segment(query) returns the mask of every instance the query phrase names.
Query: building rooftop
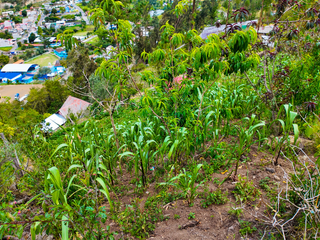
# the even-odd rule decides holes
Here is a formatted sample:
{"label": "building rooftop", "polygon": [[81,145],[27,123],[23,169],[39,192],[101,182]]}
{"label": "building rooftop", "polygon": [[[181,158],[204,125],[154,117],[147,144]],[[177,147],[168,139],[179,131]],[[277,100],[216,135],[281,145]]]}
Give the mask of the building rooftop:
{"label": "building rooftop", "polygon": [[22,72],[26,73],[27,72],[33,68],[34,68],[38,65],[36,64],[8,64],[4,66],[1,70],[1,72],[8,72],[17,73]]}
{"label": "building rooftop", "polygon": [[60,53],[61,52],[65,51],[65,50],[61,48],[57,48],[56,50],[55,48],[55,51]]}
{"label": "building rooftop", "polygon": [[61,65],[59,60],[56,61],[54,66],[56,67],[60,67]]}
{"label": "building rooftop", "polygon": [[66,119],[62,116],[59,114],[54,114],[44,120],[44,123],[42,123],[43,128],[41,129],[46,131],[50,130],[55,131],[57,129],[66,122]]}
{"label": "building rooftop", "polygon": [[14,80],[22,76],[21,75],[20,73],[6,73],[0,72],[0,78],[1,80],[4,79]]}
{"label": "building rooftop", "polygon": [[[215,26],[205,27],[200,35],[201,38],[203,39],[207,39],[208,36],[212,34],[218,34],[225,31],[226,25],[224,24],[218,27]],[[241,22],[235,23],[238,25],[243,28],[244,27],[246,27],[253,22],[257,22],[257,20],[253,20],[251,21]]]}
{"label": "building rooftop", "polygon": [[76,115],[79,114],[87,109],[90,104],[90,103],[80,99],[70,96],[69,96],[63,105],[58,112],[61,115],[66,118],[70,112]]}

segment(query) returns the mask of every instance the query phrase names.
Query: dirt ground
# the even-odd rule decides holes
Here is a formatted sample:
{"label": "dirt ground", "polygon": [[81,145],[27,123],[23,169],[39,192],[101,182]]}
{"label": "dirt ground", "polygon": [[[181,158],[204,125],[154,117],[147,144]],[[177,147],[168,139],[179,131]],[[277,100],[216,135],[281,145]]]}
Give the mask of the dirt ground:
{"label": "dirt ground", "polygon": [[[162,207],[163,213],[167,220],[156,223],[156,228],[150,235],[148,239],[157,240],[193,240],[212,239],[216,240],[225,239],[253,240],[260,239],[269,239],[268,236],[261,237],[265,232],[266,227],[271,225],[273,214],[268,209],[270,202],[266,192],[259,187],[259,181],[268,177],[271,181],[270,186],[274,187],[278,190],[286,188],[286,173],[290,173],[293,171],[290,162],[282,158],[279,161],[280,165],[276,166],[272,165],[272,157],[269,152],[265,151],[259,152],[254,145],[248,155],[249,161],[241,163],[239,169],[238,174],[242,176],[246,176],[253,181],[255,187],[259,189],[262,194],[256,201],[247,203],[242,205],[243,213],[241,216],[241,220],[250,222],[257,230],[248,236],[241,236],[239,233],[240,226],[238,218],[227,213],[232,208],[241,206],[236,201],[233,192],[235,189],[235,183],[231,178],[221,186],[223,192],[228,192],[228,196],[229,202],[223,205],[212,205],[207,208],[201,208],[201,198],[196,199],[193,206],[189,206],[185,200],[176,200]],[[136,239],[120,231],[118,224],[108,220],[108,224],[111,226],[111,230],[120,232],[114,239]],[[140,207],[143,207],[148,196],[158,194],[154,184],[152,182],[144,195],[139,197],[141,201]],[[136,197],[134,193],[129,193],[119,198],[124,205],[129,203]],[[216,178],[221,181],[226,177],[227,173],[213,173],[212,179]],[[218,185],[210,181],[206,183],[210,191],[214,191],[218,189]],[[181,229],[181,227],[193,221],[199,222],[194,226]],[[122,183],[129,186],[131,177],[127,175],[127,178],[122,179]],[[190,212],[195,213],[195,219],[188,221],[188,216]],[[272,168],[273,172],[266,171],[266,168]],[[203,191],[203,187],[199,187],[199,192]],[[178,214],[179,218],[175,218]],[[313,157],[310,158],[315,161]]]}
{"label": "dirt ground", "polygon": [[[20,94],[20,98],[29,93],[30,89],[35,87],[37,88],[41,88],[42,86],[42,84],[31,84],[25,85],[27,84],[22,84],[20,85],[0,85],[0,96],[2,97],[7,96],[11,98],[10,101],[13,101],[14,99],[15,94],[18,93]],[[1,99],[0,102],[4,100],[2,99]]]}
{"label": "dirt ground", "polygon": [[[271,207],[269,198],[266,191],[259,186],[259,182],[267,177],[270,179],[269,186],[276,189],[276,192],[287,188],[287,174],[293,173],[292,164],[287,160],[280,157],[278,166],[274,166],[272,162],[273,157],[267,150],[259,151],[256,146],[252,146],[245,162],[241,162],[239,167],[238,174],[242,176],[247,176],[250,181],[253,181],[254,186],[261,190],[261,195],[255,201],[242,204],[237,203],[233,193],[235,189],[235,183],[232,178],[223,183],[220,188],[223,192],[227,192],[228,202],[223,205],[211,205],[207,208],[201,207],[201,197],[198,197],[194,202],[193,206],[189,206],[185,200],[181,199],[173,201],[165,205],[161,206],[165,220],[155,223],[155,230],[151,233],[147,239],[158,240],[199,240],[206,239],[219,240],[224,239],[247,240],[274,239],[269,236],[275,210]],[[124,187],[122,194],[116,197],[121,201],[121,209],[124,210],[125,206],[132,203],[132,200],[139,198],[139,208],[143,210],[147,197],[157,195],[159,191],[154,181],[141,195],[136,195],[133,190],[134,186],[131,182],[133,175],[125,171],[120,181]],[[240,223],[237,217],[229,214],[228,211],[233,207],[242,208],[243,212],[240,218],[241,220],[250,222],[256,231],[246,236],[241,236],[239,232],[240,228]],[[104,225],[110,225],[110,230],[118,232],[115,238],[116,240],[129,239],[137,239],[123,232],[118,224],[109,218]],[[214,181],[215,178],[221,181],[226,177],[227,172],[218,172],[211,175],[213,181],[209,181],[205,184],[209,191],[215,191],[220,187]],[[190,213],[195,213],[195,218],[191,220],[187,219]],[[298,158],[306,160],[305,156],[300,153]],[[310,152],[310,158],[313,163],[316,160]],[[204,188],[199,186],[198,193],[203,192]],[[111,197],[115,199],[115,193],[111,191]],[[109,208],[107,200],[103,206]],[[309,141],[299,137],[301,142]],[[26,233],[26,239],[30,239],[29,233]],[[290,207],[286,206],[287,211],[290,211]],[[292,238],[288,234],[290,240],[298,238]],[[38,209],[37,205],[34,209]],[[169,189],[169,192],[174,191]]]}

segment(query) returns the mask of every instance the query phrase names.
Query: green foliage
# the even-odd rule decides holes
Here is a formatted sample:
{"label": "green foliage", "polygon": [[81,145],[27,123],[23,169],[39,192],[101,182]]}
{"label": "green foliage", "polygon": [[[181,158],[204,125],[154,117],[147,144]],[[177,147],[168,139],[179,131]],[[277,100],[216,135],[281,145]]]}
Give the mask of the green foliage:
{"label": "green foliage", "polygon": [[2,66],[7,64],[8,62],[9,64],[9,57],[5,55],[0,55],[0,65]]}
{"label": "green foliage", "polygon": [[191,219],[195,219],[195,213],[191,212],[188,214],[188,219],[191,220]]}
{"label": "green foliage", "polygon": [[58,109],[60,109],[69,94],[69,90],[68,90],[67,86],[60,84],[62,83],[58,80],[47,80],[42,88],[32,88],[29,93],[27,107],[33,108],[34,109],[43,114],[47,112],[51,113],[55,113]]}
{"label": "green foliage", "polygon": [[138,199],[134,200],[131,205],[127,205],[124,211],[119,214],[115,219],[119,224],[121,228],[124,232],[129,233],[133,236],[140,238],[144,238],[148,237],[150,233],[155,229],[155,222],[163,220],[162,210],[152,198],[147,200],[144,211],[139,208],[140,200]]}
{"label": "green foliage", "polygon": [[252,227],[252,224],[251,223],[247,221],[239,220],[240,226],[239,232],[241,235],[242,236],[246,236],[251,234],[256,231],[257,231],[257,228],[256,227]]}
{"label": "green foliage", "polygon": [[195,166],[191,172],[187,172],[184,168],[180,174],[170,179],[168,182],[164,183],[160,183],[160,185],[170,185],[182,190],[183,192],[184,197],[187,199],[189,204],[192,204],[194,200],[197,196],[197,188],[201,186],[202,182],[200,184],[196,185],[196,180],[199,174],[199,171],[202,166],[202,164],[197,164],[199,165]]}
{"label": "green foliage", "polygon": [[238,181],[236,184],[235,189],[233,192],[237,201],[244,203],[248,201],[255,201],[261,194],[261,192],[254,186],[253,181],[250,181],[246,178],[248,177],[242,177],[240,174],[238,177]]}
{"label": "green foliage", "polygon": [[228,193],[227,191],[223,193],[222,193],[221,189],[217,189],[219,190],[213,191],[208,193],[205,199],[201,201],[201,205],[203,208],[207,208],[209,206],[213,204],[216,205],[222,205],[228,202],[228,197],[227,199]]}
{"label": "green foliage", "polygon": [[33,43],[36,38],[35,34],[33,33],[31,33],[28,39],[29,41],[29,43]]}
{"label": "green foliage", "polygon": [[[7,99],[0,103],[0,131],[9,141],[0,143],[1,200],[0,221],[8,224],[0,226],[0,232],[21,238],[22,230],[29,227],[32,238],[45,231],[56,239],[114,239],[116,234],[106,227],[107,220],[116,222],[128,238],[148,238],[156,226],[156,222],[164,220],[162,213],[163,205],[169,206],[182,197],[191,205],[197,204],[198,189],[206,179],[211,182],[212,174],[226,171],[236,161],[235,176],[240,162],[252,150],[272,151],[275,156],[283,153],[298,169],[288,179],[288,198],[293,204],[289,210],[284,201],[277,202],[275,184],[266,177],[258,183],[270,199],[270,210],[283,220],[292,218],[292,211],[297,206],[304,207],[297,221],[289,221],[299,227],[306,221],[308,234],[319,227],[314,214],[319,203],[316,197],[319,193],[316,164],[305,165],[298,163],[288,139],[290,134],[294,134],[295,145],[300,132],[319,115],[319,48],[316,23],[304,30],[298,17],[296,22],[279,21],[274,28],[275,51],[267,49],[258,39],[256,31],[251,27],[245,30],[211,35],[204,39],[199,35],[205,24],[213,25],[216,20],[217,1],[195,2],[195,14],[187,1],[175,1],[165,7],[165,13],[160,17],[150,18],[148,12],[152,9],[147,0],[134,3],[104,0],[84,3],[94,24],[94,32],[100,40],[95,45],[87,47],[73,38],[73,31],[63,28],[56,33],[51,29],[44,28],[42,34],[46,36],[57,35],[68,51],[68,57],[65,63],[73,75],[66,81],[46,81],[42,89],[31,89],[26,105],[14,100],[11,104]],[[76,96],[91,102],[92,117],[82,123],[67,124],[55,133],[43,134],[36,125],[48,116],[39,114],[56,112],[69,94],[68,88],[74,89]],[[228,213],[239,218],[247,204],[257,199],[261,193],[246,177],[240,177],[233,192],[241,207],[232,207]],[[205,208],[213,204],[224,204],[229,200],[222,181],[216,179],[212,182],[220,185],[218,190],[202,195],[201,205]],[[7,203],[16,199],[18,194],[8,189],[15,182],[20,192],[33,197],[28,203],[10,207]],[[253,0],[251,4],[246,1],[231,1],[230,10],[237,8],[244,2],[252,12],[252,19],[261,7],[261,1]],[[255,235],[255,228],[248,222],[240,221],[240,235]],[[144,200],[147,194],[151,195],[143,205],[141,200],[135,200],[130,204],[123,204],[121,197],[141,196]],[[261,17],[273,21],[270,11],[271,1],[265,0]],[[25,174],[21,177],[12,162],[15,155],[19,156]],[[95,62],[88,57],[92,54],[103,55],[107,46],[113,46],[112,50]],[[31,205],[39,211],[21,215],[16,212]],[[244,9],[235,12],[235,20],[250,17]],[[265,147],[264,140],[270,136],[275,143],[275,149]],[[287,11],[294,16],[293,11],[303,12],[307,6],[294,6]],[[305,210],[304,196],[313,201],[310,211]],[[28,49],[22,57],[29,58],[39,53]],[[33,221],[29,226],[11,223],[22,220]],[[304,18],[316,20],[316,15],[308,11]],[[317,128],[314,127],[309,135],[315,138]],[[148,190],[149,184],[156,187],[156,192]],[[228,8],[229,1],[221,2],[222,7]],[[197,212],[189,214],[188,219],[194,219]],[[47,20],[57,20],[53,13]],[[160,8],[160,3],[150,2]],[[10,34],[3,32],[4,39]],[[41,74],[48,70],[40,69]],[[301,127],[302,120],[307,123]],[[222,15],[228,10],[222,9]]]}
{"label": "green foliage", "polygon": [[243,209],[241,208],[231,207],[231,208],[228,212],[228,214],[232,215],[238,218],[242,215],[243,211]]}
{"label": "green foliage", "polygon": [[5,39],[12,39],[13,38],[12,34],[7,31],[9,30],[5,30],[5,31],[0,33],[0,38]]}
{"label": "green foliage", "polygon": [[[283,133],[283,137],[280,138],[276,137],[275,139],[276,143],[276,147],[274,152],[274,156],[278,150],[278,154],[275,160],[275,165],[277,165],[280,154],[284,144],[288,146],[290,145],[289,135],[291,131],[292,130],[293,130],[294,136],[294,140],[293,144],[296,144],[297,141],[299,136],[299,128],[297,124],[293,123],[297,115],[297,112],[293,112],[292,109],[292,105],[291,104],[287,104],[283,105],[278,114],[278,119],[275,121],[278,121],[281,125]],[[279,119],[280,114],[282,113],[281,109],[284,109],[285,113],[285,120]]]}

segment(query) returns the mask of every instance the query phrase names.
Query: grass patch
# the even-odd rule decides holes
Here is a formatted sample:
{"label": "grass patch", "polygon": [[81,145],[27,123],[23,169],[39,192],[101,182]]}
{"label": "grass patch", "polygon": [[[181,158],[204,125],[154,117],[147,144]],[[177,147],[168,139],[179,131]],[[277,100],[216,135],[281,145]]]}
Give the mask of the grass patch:
{"label": "grass patch", "polygon": [[99,39],[100,38],[96,37],[87,42],[88,43],[92,45],[94,45],[98,43],[99,43]]}
{"label": "grass patch", "polygon": [[49,53],[46,54],[44,54],[39,56],[35,58],[30,61],[26,61],[25,63],[32,64],[37,64],[41,66],[41,67],[48,66],[48,65],[50,62],[52,67],[53,66],[56,60],[60,59],[53,54]]}
{"label": "grass patch", "polygon": [[75,33],[74,32],[73,36],[87,36],[87,33],[90,31],[79,31]]}
{"label": "grass patch", "polygon": [[94,25],[87,25],[85,30],[88,31],[94,31]]}
{"label": "grass patch", "polygon": [[9,47],[0,47],[0,50],[3,51],[10,51],[12,48],[12,46],[7,46]]}

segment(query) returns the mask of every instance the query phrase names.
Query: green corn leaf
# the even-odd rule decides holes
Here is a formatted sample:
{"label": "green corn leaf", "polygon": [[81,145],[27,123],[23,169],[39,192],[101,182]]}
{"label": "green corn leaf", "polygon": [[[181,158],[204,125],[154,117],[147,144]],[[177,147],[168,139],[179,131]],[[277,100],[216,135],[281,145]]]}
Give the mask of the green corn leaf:
{"label": "green corn leaf", "polygon": [[73,175],[69,181],[67,189],[66,194],[67,195],[71,186],[74,179],[77,175]]}
{"label": "green corn leaf", "polygon": [[290,125],[294,123],[293,122],[295,118],[297,115],[297,113],[295,112],[290,111],[290,116],[289,114],[290,120]]}
{"label": "green corn leaf", "polygon": [[110,205],[110,210],[113,211],[113,205],[111,199],[110,194],[106,185],[103,179],[101,178],[99,178],[95,179],[99,182],[103,189],[100,189],[100,190],[106,197],[107,198]]}
{"label": "green corn leaf", "polygon": [[69,146],[65,143],[62,144],[60,144],[53,153],[50,157],[49,159],[51,159],[56,153],[58,151],[62,148],[67,147]]}
{"label": "green corn leaf", "polygon": [[67,173],[71,170],[75,168],[82,168],[83,166],[78,164],[74,164],[72,165],[68,168]]}
{"label": "green corn leaf", "polygon": [[40,223],[41,222],[34,222],[31,226],[30,230],[31,234],[31,239],[34,240],[36,239],[36,236],[38,231],[37,231],[39,227]]}
{"label": "green corn leaf", "polygon": [[68,228],[69,223],[68,220],[67,222],[68,218],[65,214],[62,218],[62,236],[61,240],[66,240],[70,239],[68,238],[68,234],[69,226]]}
{"label": "green corn leaf", "polygon": [[62,183],[60,173],[58,169],[59,168],[53,167],[52,166],[49,170],[48,168],[49,174],[48,178],[51,179],[56,186],[57,188],[62,189]]}
{"label": "green corn leaf", "polygon": [[297,124],[293,124],[294,136],[294,144],[296,144],[296,142],[299,136],[299,129]]}
{"label": "green corn leaf", "polygon": [[284,132],[285,130],[285,124],[283,120],[279,119],[276,120],[279,121],[281,123],[283,130]]}

